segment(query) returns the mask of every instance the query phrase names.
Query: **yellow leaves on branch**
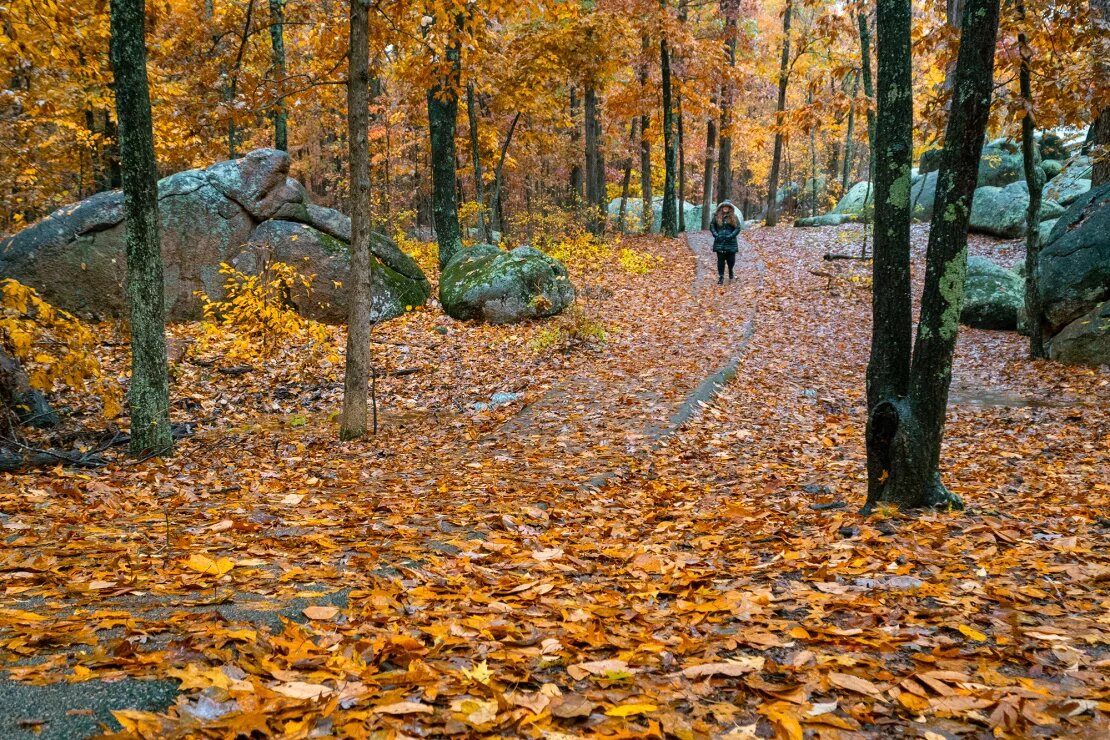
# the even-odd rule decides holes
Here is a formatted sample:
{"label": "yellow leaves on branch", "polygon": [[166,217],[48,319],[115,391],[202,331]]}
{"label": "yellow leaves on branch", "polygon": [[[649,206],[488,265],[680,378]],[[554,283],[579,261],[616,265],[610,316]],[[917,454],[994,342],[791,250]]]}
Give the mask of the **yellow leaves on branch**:
{"label": "yellow leaves on branch", "polygon": [[246,274],[225,263],[220,265],[220,273],[227,276],[224,299],[215,301],[199,292],[207,322],[205,338],[211,341],[225,337],[218,327],[234,330],[234,337],[226,354],[233,359],[245,360],[259,355],[268,356],[293,343],[305,347],[308,355],[324,351],[327,345],[328,334],[326,326],[300,316],[292,302],[293,293],[311,294],[313,276],[300,273],[295,267],[282,262],[266,263],[258,275]]}
{"label": "yellow leaves on branch", "polygon": [[41,298],[34,289],[12,279],[0,280],[0,345],[22,364],[34,389],[49,393],[59,385],[78,391],[90,390],[102,400],[105,417],[114,419],[122,410],[120,386],[112,379],[104,376],[100,363],[93,350],[99,344],[92,330],[71,314],[55,307]]}

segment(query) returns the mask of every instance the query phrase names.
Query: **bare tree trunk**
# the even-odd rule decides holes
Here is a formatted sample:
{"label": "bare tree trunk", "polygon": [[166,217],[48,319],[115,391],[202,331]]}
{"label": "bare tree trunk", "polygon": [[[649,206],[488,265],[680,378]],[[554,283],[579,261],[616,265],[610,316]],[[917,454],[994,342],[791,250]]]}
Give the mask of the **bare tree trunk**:
{"label": "bare tree trunk", "polygon": [[[272,69],[277,82],[278,89],[283,90],[285,86],[286,68],[286,62],[283,33],[284,29],[284,10],[285,0],[269,0],[270,20],[270,32],[273,58]],[[272,114],[274,129],[274,148],[284,151],[288,151],[287,131],[287,112],[284,93],[280,93]]]}
{"label": "bare tree trunk", "polygon": [[126,220],[127,290],[129,301],[132,357],[129,395],[131,428],[130,452],[134,457],[171,454],[173,443],[169,420],[169,386],[165,334],[165,307],[163,266],[159,228],[157,177],[145,50],[145,16],[143,0],[110,0],[110,57],[114,78],[121,154],[124,209]]}
{"label": "bare tree trunk", "polygon": [[370,198],[371,194],[368,135],[369,81],[368,0],[350,0],[349,74],[347,87],[349,164],[350,168],[351,264],[346,287],[350,295],[346,352],[343,408],[340,423],[340,439],[355,439],[366,435],[369,400],[368,393],[371,370],[370,338],[371,330]]}
{"label": "bare tree trunk", "polygon": [[234,159],[237,155],[238,134],[233,110],[237,93],[237,85],[243,57],[248,43],[253,17],[254,0],[248,0],[244,24],[236,57],[229,73],[229,79],[225,88],[225,99],[229,112],[227,139],[229,159]]}
{"label": "bare tree trunk", "polygon": [[[963,302],[967,252],[967,234],[979,162],[988,119],[993,85],[993,68],[1000,0],[966,0],[959,52],[954,74],[953,95],[937,179],[936,203],[931,221],[920,315],[909,370],[908,394],[882,396],[870,410],[869,458],[879,469],[869,472],[869,489],[878,494],[867,505],[883,500],[904,509],[931,506],[963,507],[961,500],[946,489],[940,480],[939,463],[954,352]],[[887,209],[896,210],[907,227],[902,251],[908,256],[909,188],[909,151],[904,166],[892,167],[880,134],[876,200],[887,206],[876,210],[876,275],[880,239],[886,239],[880,218]],[[880,0],[880,101],[893,95],[912,107],[911,87],[884,89],[883,61],[885,56],[883,35],[892,30],[883,20],[883,7],[895,0]],[[908,7],[905,20],[892,29],[904,33],[907,52],[909,41]],[[908,306],[911,300],[908,278],[900,302]],[[909,83],[909,57],[906,53],[903,82]],[[883,131],[885,111],[880,110],[879,131]],[[885,170],[897,175],[892,183]],[[910,142],[908,130],[901,145]]]}
{"label": "bare tree trunk", "polygon": [[492,235],[486,215],[482,207],[485,202],[480,156],[478,130],[478,121],[473,82],[467,82],[467,108],[474,181],[475,201],[479,207],[478,215],[479,225],[479,230],[485,242],[492,243]]}
{"label": "bare tree trunk", "polygon": [[686,193],[684,131],[684,123],[683,118],[681,88],[676,96],[677,136],[678,153],[677,157],[678,205],[678,232],[685,232],[687,228],[685,216]]}
{"label": "bare tree trunk", "polygon": [[[1106,105],[1100,110],[1096,119],[1092,124],[1092,146],[1090,152],[1092,159],[1092,188],[1110,182],[1110,105]],[[1104,82],[1110,79],[1110,0],[1090,0],[1092,21],[1102,29],[1095,51],[1093,63],[1093,78]]]}
{"label": "bare tree trunk", "polygon": [[[571,86],[569,91],[570,101],[570,110],[573,127],[571,137],[575,152],[579,150],[581,139],[582,126],[579,122],[580,105],[575,87]],[[584,194],[582,178],[582,166],[576,161],[571,167],[570,178],[570,185],[572,197],[576,199],[582,198]]]}
{"label": "bare tree trunk", "polygon": [[855,105],[854,101],[857,91],[858,77],[853,76],[852,93],[853,102],[848,111],[844,149],[843,169],[841,178],[842,190],[847,193],[849,186],[849,180],[853,155],[853,144],[855,121]]}
{"label": "bare tree trunk", "polygon": [[495,171],[494,186],[490,198],[490,209],[493,226],[493,230],[504,232],[504,228],[501,205],[502,201],[501,196],[503,177],[503,169],[506,157],[517,123],[520,118],[521,114],[518,110],[511,123],[501,150]]}
{"label": "bare tree trunk", "polygon": [[626,215],[631,179],[633,161],[633,157],[631,151],[636,141],[638,124],[639,120],[634,117],[630,129],[630,135],[629,152],[624,161],[623,168],[622,187],[617,226],[618,233],[624,233],[626,228]]}
{"label": "bare tree trunk", "polygon": [[[663,109],[664,156],[665,175],[662,211],[661,232],[670,238],[676,237],[678,232],[675,185],[676,175],[676,151],[675,147],[670,64],[670,54],[667,41],[665,37],[660,40],[660,49]],[[661,8],[666,9],[666,0],[660,0]]]}
{"label": "bare tree trunk", "polygon": [[650,56],[650,42],[646,33],[642,38],[642,57],[639,73],[640,93],[641,103],[644,107],[640,117],[640,173],[642,208],[641,213],[642,230],[646,233],[651,231],[654,219],[653,212],[653,191],[652,178],[651,147],[649,138],[650,116],[648,105],[648,68]]}
{"label": "bare tree trunk", "polygon": [[[776,107],[776,126],[781,127],[784,123],[784,116],[788,81],[790,50],[790,28],[792,8],[792,0],[787,0],[783,18],[783,30],[784,34],[780,66],[777,109]],[[777,129],[775,135],[773,156],[770,175],[767,211],[765,222],[769,226],[775,226],[778,220],[777,205],[777,194],[783,145],[783,135],[781,129]]]}
{"label": "bare tree trunk", "polygon": [[[433,213],[438,245],[438,260],[441,270],[462,247],[456,188],[456,166],[457,156],[455,139],[458,107],[458,89],[461,72],[461,62],[459,42],[456,34],[448,43],[445,56],[448,63],[447,79],[437,80],[427,93],[429,125],[431,144],[433,192]],[[464,18],[460,13],[456,18],[456,29],[461,28]]]}
{"label": "bare tree trunk", "polygon": [[709,116],[707,123],[706,144],[703,177],[702,210],[701,229],[707,231],[712,217],[711,206],[714,199],[713,184],[713,173],[715,158],[716,132],[716,123],[713,116]]}
{"label": "bare tree trunk", "polygon": [[[729,200],[732,196],[732,135],[731,126],[734,98],[731,80],[726,80],[721,91],[721,112],[719,136],[719,153],[717,191],[717,201]],[[736,67],[736,55],[738,28],[739,0],[720,0],[720,9],[725,21],[725,49],[726,57],[730,70]]]}
{"label": "bare tree trunk", "polygon": [[1031,89],[1030,58],[1032,53],[1024,30],[1025,18],[1024,0],[1017,0],[1017,9],[1023,28],[1018,35],[1020,59],[1019,86],[1026,110],[1022,120],[1022,145],[1024,173],[1029,193],[1029,202],[1026,215],[1026,256],[1025,260],[1026,276],[1024,301],[1026,312],[1026,326],[1030,339],[1030,357],[1035,358],[1045,358],[1043,323],[1037,272],[1040,250],[1039,219],[1045,175],[1039,164],[1039,158],[1034,135],[1035,122],[1032,114],[1033,104]]}
{"label": "bare tree trunk", "polygon": [[592,79],[585,86],[585,144],[586,148],[585,169],[587,193],[588,223],[590,231],[596,235],[604,234],[606,217],[605,202],[605,184],[604,161],[601,149],[601,136],[600,105]]}

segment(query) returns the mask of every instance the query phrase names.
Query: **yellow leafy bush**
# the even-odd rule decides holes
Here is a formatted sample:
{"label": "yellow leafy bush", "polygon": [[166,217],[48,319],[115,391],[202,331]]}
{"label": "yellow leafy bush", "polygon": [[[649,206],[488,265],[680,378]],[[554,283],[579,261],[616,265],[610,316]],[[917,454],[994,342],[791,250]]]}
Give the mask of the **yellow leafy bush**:
{"label": "yellow leafy bush", "polygon": [[567,352],[581,347],[603,345],[608,341],[608,331],[603,323],[588,315],[577,306],[572,306],[569,310],[555,318],[530,341],[529,345],[533,351],[540,353],[551,351],[560,351]]}
{"label": "yellow leafy bush", "polygon": [[577,229],[558,239],[537,239],[537,247],[570,268],[586,271],[601,271],[611,266],[614,252],[614,245],[584,230]]}
{"label": "yellow leafy bush", "polygon": [[639,275],[647,274],[661,265],[664,261],[662,257],[628,248],[620,248],[618,256],[619,262],[622,268],[630,274]]}
{"label": "yellow leafy bush", "polygon": [[422,241],[418,239],[408,237],[402,229],[398,228],[393,232],[393,240],[401,251],[413,258],[424,273],[430,277],[438,272],[438,244],[434,241]]}
{"label": "yellow leafy bush", "polygon": [[0,341],[7,352],[21,363],[32,387],[43,392],[50,392],[61,386],[78,391],[91,391],[102,400],[105,417],[114,418],[122,411],[122,393],[118,384],[103,374],[101,366],[94,352],[97,342],[94,332],[77,318],[43,300],[35,290],[12,279],[0,280]]}
{"label": "yellow leafy bush", "polygon": [[206,321],[205,338],[211,340],[223,337],[219,327],[235,329],[235,336],[227,352],[231,358],[244,359],[259,355],[270,355],[280,348],[295,345],[307,350],[308,355],[320,352],[328,341],[327,327],[300,315],[290,301],[292,290],[299,288],[310,294],[313,276],[302,274],[293,266],[280,262],[267,263],[259,274],[251,275],[240,272],[228,264],[220,264],[220,274],[228,276],[225,282],[226,297],[215,302],[200,292]]}

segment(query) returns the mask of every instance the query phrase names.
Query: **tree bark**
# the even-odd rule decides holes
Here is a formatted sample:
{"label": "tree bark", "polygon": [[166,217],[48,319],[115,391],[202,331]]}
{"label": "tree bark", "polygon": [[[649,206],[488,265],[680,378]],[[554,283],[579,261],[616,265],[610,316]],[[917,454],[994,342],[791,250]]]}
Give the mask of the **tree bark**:
{"label": "tree bark", "polygon": [[158,216],[157,177],[146,61],[144,0],[110,0],[110,59],[114,77],[120,145],[126,223],[127,291],[129,301],[132,361],[132,374],[129,392],[131,429],[130,452],[135,456],[172,454],[173,441],[169,421],[169,389],[165,333],[164,279]]}
{"label": "tree bark", "polygon": [[370,198],[371,194],[368,135],[369,119],[369,57],[368,22],[369,0],[350,0],[350,15],[349,71],[347,88],[351,234],[350,252],[351,262],[347,287],[349,294],[348,330],[346,352],[343,407],[340,422],[340,439],[360,438],[366,434],[369,404],[368,390],[371,370],[370,336],[371,332]]}
{"label": "tree bark", "polygon": [[685,232],[687,228],[685,216],[686,171],[685,164],[684,129],[681,89],[676,93],[676,99],[677,145],[677,162],[678,228],[679,232]]}
{"label": "tree bark", "polygon": [[861,51],[861,71],[864,93],[868,101],[868,106],[866,115],[868,131],[869,159],[869,170],[873,170],[876,143],[875,139],[876,115],[874,108],[875,94],[872,79],[870,42],[871,40],[867,14],[859,12],[857,19]]}
{"label": "tree bark", "polygon": [[[1092,159],[1092,187],[1097,187],[1110,181],[1110,105],[1106,105],[1100,110],[1096,119],[1092,124],[1092,146],[1090,152]],[[1093,61],[1093,71],[1094,79],[1103,81],[1110,80],[1110,0],[1090,0],[1090,7],[1093,22],[1102,28],[1095,51],[1095,57]]]}
{"label": "tree bark", "polygon": [[708,230],[712,215],[710,211],[714,199],[713,184],[713,174],[715,158],[716,134],[716,123],[713,116],[709,116],[707,123],[706,143],[703,178],[702,209],[701,230]]}
{"label": "tree bark", "polygon": [[[581,106],[578,99],[576,87],[571,86],[569,91],[570,103],[570,112],[573,125],[571,137],[574,150],[578,152],[582,136],[582,126],[579,122],[579,117]],[[582,166],[576,161],[571,167],[570,178],[571,195],[575,199],[580,199],[584,196]]]}
{"label": "tree bark", "polygon": [[474,181],[475,201],[479,207],[478,215],[479,229],[485,242],[492,243],[492,236],[483,206],[485,202],[482,169],[480,157],[478,130],[478,119],[473,82],[467,82],[467,108]]}
{"label": "tree bark", "polygon": [[504,232],[501,204],[501,196],[503,177],[503,169],[506,157],[517,123],[522,113],[518,110],[511,123],[501,150],[495,171],[494,186],[490,198],[490,211],[494,230]]}
{"label": "tree bark", "polygon": [[[285,0],[269,0],[270,20],[270,33],[273,58],[272,69],[277,81],[278,89],[283,90],[285,85],[286,69],[286,60],[284,46],[284,12]],[[288,151],[287,131],[287,113],[285,97],[282,92],[278,97],[272,115],[274,130],[274,148],[284,151]]]}
{"label": "tree bark", "polygon": [[[1024,301],[1026,312],[1026,326],[1030,339],[1030,356],[1035,359],[1046,357],[1042,324],[1042,313],[1037,276],[1040,245],[1039,230],[1044,173],[1039,164],[1038,152],[1034,136],[1035,122],[1032,114],[1033,104],[1031,88],[1030,58],[1032,53],[1024,29],[1018,35],[1020,59],[1019,85],[1026,111],[1022,121],[1022,148],[1024,164],[1024,173],[1029,193],[1029,201],[1026,217],[1026,255],[1025,259],[1026,275]],[[1018,0],[1017,5],[1020,21],[1024,27],[1025,19],[1024,0]]]}
{"label": "tree bark", "polygon": [[[873,408],[872,416],[883,433],[870,438],[876,445],[873,453],[884,464],[876,479],[877,499],[906,509],[930,506],[963,507],[960,499],[945,488],[940,479],[939,462],[951,375],[951,367],[964,297],[967,254],[967,234],[979,162],[988,119],[993,85],[993,68],[1000,0],[966,0],[959,52],[954,75],[953,96],[938,173],[935,206],[930,228],[921,311],[910,365],[909,392],[905,397],[884,396]],[[884,195],[884,170],[890,167],[880,138],[876,201],[887,205],[907,203],[905,218],[908,226],[909,163]],[[883,228],[879,221],[886,208],[876,209],[876,259]],[[907,286],[901,300],[908,305],[911,296]],[[880,48],[880,80],[885,52]],[[880,46],[885,28],[880,20]],[[893,0],[880,0],[879,9]],[[912,105],[910,94],[901,95]],[[894,93],[912,89],[907,86]],[[908,21],[905,28],[908,43]]]}
{"label": "tree bark", "polygon": [[[721,92],[721,112],[719,134],[718,169],[716,195],[718,201],[730,200],[732,196],[732,169],[731,165],[732,149],[732,137],[731,126],[734,98],[730,80],[726,80]],[[721,0],[720,5],[725,21],[725,55],[730,69],[735,69],[738,28],[739,0]]]}
{"label": "tree bark", "polygon": [[639,71],[640,95],[643,108],[640,118],[640,174],[642,209],[641,214],[641,225],[644,233],[649,233],[653,225],[653,196],[651,150],[649,135],[650,122],[651,118],[648,107],[648,68],[650,56],[650,42],[646,33],[642,38],[642,61]]}
{"label": "tree bark", "polygon": [[[462,248],[456,188],[456,166],[457,154],[455,141],[458,107],[458,91],[461,72],[461,62],[459,42],[456,35],[449,42],[445,53],[448,69],[445,78],[438,79],[427,93],[429,126],[431,145],[431,165],[433,185],[433,216],[437,237],[439,266],[442,270],[458,250]],[[464,19],[461,14],[456,16],[456,25],[460,27]]]}
{"label": "tree bark", "polygon": [[[792,10],[792,0],[787,0],[783,18],[783,41],[779,76],[778,97],[776,111],[776,127],[781,127],[784,123],[784,117],[788,79],[790,52],[790,26]],[[767,211],[765,222],[767,226],[774,226],[778,223],[777,202],[777,194],[783,146],[783,132],[778,128],[775,135],[773,156],[770,175]]]}
{"label": "tree bark", "polygon": [[909,239],[910,223],[909,187],[912,152],[911,8],[908,0],[877,0],[878,54],[878,111],[875,129],[875,201],[886,205],[876,210],[873,254],[872,333],[867,378],[868,415],[866,429],[868,488],[866,512],[881,499],[894,453],[891,448],[902,402],[909,390],[912,324]]}
{"label": "tree bark", "polygon": [[[676,237],[678,232],[675,183],[676,179],[676,153],[674,137],[674,129],[672,91],[670,65],[670,54],[667,41],[664,36],[660,41],[660,49],[663,113],[664,155],[664,165],[665,171],[661,229],[662,233],[671,238]],[[666,9],[666,0],[661,0],[661,8]]]}
{"label": "tree bark", "polygon": [[627,205],[630,187],[633,162],[632,149],[636,141],[637,136],[638,118],[633,118],[630,130],[630,140],[628,156],[624,159],[621,195],[618,217],[617,229],[618,233],[624,233],[626,226],[626,219]]}
{"label": "tree bark", "polygon": [[601,136],[600,105],[592,79],[586,84],[584,97],[585,119],[585,168],[587,195],[588,219],[589,230],[596,235],[604,234],[606,217],[605,202],[605,183],[604,162],[601,150]]}
{"label": "tree bark", "polygon": [[852,93],[853,101],[848,110],[846,128],[846,134],[845,138],[843,167],[841,179],[842,191],[847,192],[849,185],[849,181],[851,169],[851,164],[853,156],[853,143],[855,123],[855,98],[858,87],[858,78],[853,76]]}

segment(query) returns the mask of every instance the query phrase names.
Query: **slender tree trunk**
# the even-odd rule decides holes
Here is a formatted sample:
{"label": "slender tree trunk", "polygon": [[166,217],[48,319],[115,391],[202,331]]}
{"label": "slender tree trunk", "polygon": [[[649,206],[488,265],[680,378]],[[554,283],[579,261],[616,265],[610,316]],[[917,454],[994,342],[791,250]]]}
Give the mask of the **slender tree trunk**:
{"label": "slender tree trunk", "polygon": [[[570,110],[573,127],[571,137],[574,151],[579,151],[582,135],[582,125],[579,120],[581,106],[577,94],[576,88],[572,85],[569,92],[570,100]],[[584,196],[581,164],[576,162],[571,166],[570,179],[570,186],[573,199],[580,199]]]}
{"label": "slender tree trunk", "polygon": [[687,229],[685,214],[686,194],[684,131],[684,123],[683,119],[681,87],[676,95],[677,139],[677,158],[678,222],[678,230],[684,233]]}
{"label": "slender tree trunk", "polygon": [[[1110,105],[1106,105],[1100,110],[1096,119],[1092,124],[1092,146],[1090,152],[1093,163],[1091,179],[1093,188],[1110,181]],[[1097,43],[1093,63],[1093,79],[1105,81],[1110,79],[1110,0],[1090,0],[1092,21],[1100,26],[1102,30]]]}
{"label": "slender tree trunk", "polygon": [[911,307],[909,182],[911,178],[912,138],[911,8],[908,0],[877,0],[878,54],[878,106],[873,155],[876,162],[874,179],[876,200],[887,206],[876,210],[873,254],[872,333],[867,378],[868,415],[866,429],[868,488],[866,512],[881,499],[892,462],[891,444],[898,425],[899,411],[909,390],[912,326]]}
{"label": "slender tree trunk", "polygon": [[480,155],[478,131],[478,119],[473,82],[467,82],[467,108],[475,192],[475,201],[479,207],[478,216],[480,232],[484,241],[492,244],[492,236],[486,215],[482,207],[485,202]]}
{"label": "slender tree trunk", "polygon": [[654,220],[653,209],[653,196],[651,150],[649,135],[650,123],[651,119],[648,104],[648,80],[650,53],[650,41],[646,33],[642,38],[642,60],[639,71],[640,95],[643,107],[640,119],[640,174],[642,209],[641,214],[642,232],[649,233],[652,229]]}
{"label": "slender tree trunk", "polygon": [[[448,41],[446,52],[449,79],[437,80],[429,90],[427,96],[431,147],[433,191],[433,213],[438,245],[438,258],[440,269],[444,268],[457,251],[462,248],[456,189],[456,166],[457,156],[455,139],[458,108],[457,94],[461,72],[460,48],[457,36]],[[463,15],[456,15],[456,26],[461,27]]]}
{"label": "slender tree trunk", "polygon": [[368,135],[369,121],[369,57],[368,22],[369,0],[350,0],[349,75],[347,88],[349,165],[350,169],[351,263],[348,278],[349,306],[343,406],[340,423],[340,438],[352,439],[364,436],[367,430],[368,408],[368,389],[371,371],[370,339],[371,327],[370,201],[371,193]]}
{"label": "slender tree trunk", "polygon": [[[283,33],[284,29],[284,10],[285,0],[269,0],[270,20],[270,31],[273,59],[272,67],[279,91],[285,88],[286,64]],[[284,151],[288,151],[287,133],[287,112],[284,94],[279,94],[278,100],[272,113],[274,129],[274,148]]]}
{"label": "slender tree trunk", "polygon": [[770,174],[767,213],[765,221],[767,226],[774,226],[778,223],[777,202],[777,194],[783,146],[783,135],[781,128],[784,124],[784,117],[788,79],[790,52],[790,28],[792,9],[792,0],[787,0],[783,18],[783,41],[779,75],[778,98],[776,110],[776,130],[773,156]]}
{"label": "slender tree trunk", "polygon": [[229,113],[227,136],[229,159],[234,159],[237,155],[238,133],[233,111],[237,92],[238,77],[242,66],[242,61],[248,42],[253,18],[254,0],[248,0],[244,24],[236,57],[230,71],[230,75],[225,91],[225,101],[228,107]]}
{"label": "slender tree trunk", "polygon": [[618,233],[624,233],[626,225],[626,213],[630,187],[633,162],[632,148],[635,144],[637,136],[638,119],[634,117],[630,129],[630,139],[628,156],[624,159],[621,196],[618,217],[617,229]]}
{"label": "slender tree trunk", "polygon": [[[719,135],[719,146],[718,177],[716,191],[717,200],[722,202],[732,198],[732,135],[731,126],[734,98],[731,79],[727,79],[722,88],[721,95],[721,113]],[[720,0],[720,8],[725,20],[725,53],[729,68],[734,69],[736,65],[736,55],[738,28],[739,0]]]}
{"label": "slender tree trunk", "polygon": [[713,116],[709,116],[707,123],[706,143],[703,179],[702,208],[701,230],[708,230],[712,216],[711,209],[714,198],[713,185],[713,172],[715,159],[716,133],[716,123]]}
{"label": "slender tree trunk", "polygon": [[605,184],[604,161],[601,149],[601,136],[600,105],[592,79],[586,85],[584,98],[585,116],[585,143],[586,147],[585,168],[587,193],[588,223],[590,231],[596,235],[604,234],[606,217],[605,202]]}
{"label": "slender tree trunk", "polygon": [[857,17],[861,50],[861,70],[864,93],[868,103],[866,116],[867,120],[869,152],[869,170],[873,171],[874,167],[876,140],[876,114],[874,108],[875,94],[872,82],[870,41],[870,32],[867,15],[861,12]]}
{"label": "slender tree trunk", "polygon": [[857,91],[858,81],[858,77],[853,76],[852,93],[853,102],[850,106],[847,116],[846,132],[844,150],[843,170],[841,178],[842,190],[846,193],[849,187],[849,182],[853,152],[853,144],[855,121],[855,105],[854,101]]}
{"label": "slender tree trunk", "polygon": [[171,454],[173,443],[169,420],[169,389],[165,332],[165,301],[157,191],[157,177],[146,61],[144,0],[110,0],[110,60],[113,72],[119,133],[126,223],[127,289],[129,301],[132,360],[129,395],[131,428],[130,453],[135,456]]}
{"label": "slender tree trunk", "polygon": [[1034,137],[1035,122],[1032,114],[1033,104],[1031,89],[1030,61],[1031,51],[1024,28],[1025,20],[1024,0],[1017,0],[1017,8],[1023,28],[1018,35],[1020,59],[1019,85],[1026,112],[1022,120],[1022,146],[1025,178],[1029,192],[1029,201],[1026,217],[1026,275],[1024,300],[1026,312],[1026,326],[1030,339],[1030,356],[1035,359],[1046,357],[1042,327],[1042,307],[1040,301],[1037,273],[1040,245],[1039,230],[1044,173],[1039,165],[1039,158]]}
{"label": "slender tree trunk", "polygon": [[504,232],[504,228],[501,205],[502,201],[501,197],[503,177],[503,169],[508,149],[511,143],[514,131],[521,115],[519,110],[515,115],[511,123],[501,150],[495,171],[494,186],[490,198],[490,210],[494,231]]}
{"label": "slender tree trunk", "polygon": [[[817,166],[816,143],[816,129],[811,127],[810,134],[810,187],[811,193],[810,214],[811,218],[816,216],[817,202]],[[808,104],[812,105],[813,100],[812,95],[812,91],[809,91],[807,97]]]}
{"label": "slender tree trunk", "polygon": [[[999,15],[999,0],[966,0],[959,52],[954,74],[953,97],[938,171],[936,201],[930,228],[921,312],[913,348],[907,397],[886,396],[871,411],[879,435],[872,437],[875,457],[884,464],[877,477],[878,499],[905,508],[946,505],[962,508],[961,500],[946,490],[939,477],[939,461],[951,376],[951,368],[963,303],[967,255],[967,234],[979,162],[989,114],[993,82],[993,66]],[[880,137],[876,200],[889,205],[906,203],[905,219],[908,225],[909,165],[901,170],[884,198],[885,170],[888,164]],[[876,256],[883,229],[879,220],[886,208],[876,209]],[[910,296],[908,284],[901,300],[908,305]],[[880,48],[880,81],[885,52]],[[885,28],[880,20],[880,46]],[[893,0],[880,0],[879,8]]]}
{"label": "slender tree trunk", "polygon": [[[675,238],[678,232],[675,183],[676,177],[676,152],[675,148],[672,91],[670,65],[670,54],[667,41],[665,37],[660,40],[661,75],[662,81],[664,152],[664,161],[665,171],[661,231],[669,238]],[[661,7],[666,9],[666,0],[661,0]]]}

